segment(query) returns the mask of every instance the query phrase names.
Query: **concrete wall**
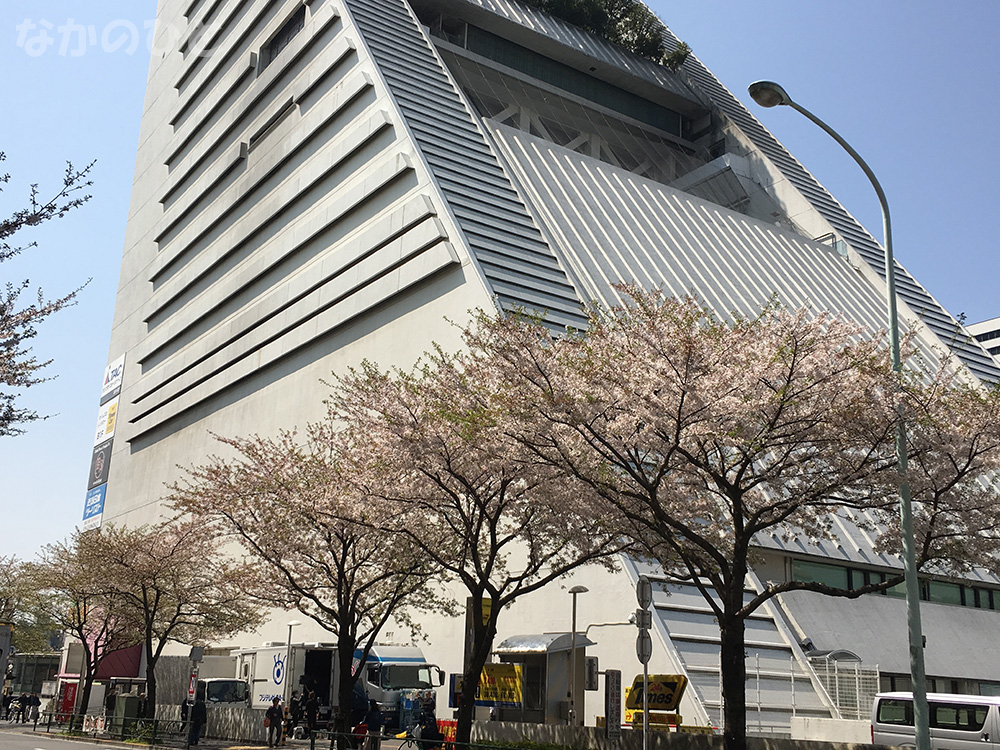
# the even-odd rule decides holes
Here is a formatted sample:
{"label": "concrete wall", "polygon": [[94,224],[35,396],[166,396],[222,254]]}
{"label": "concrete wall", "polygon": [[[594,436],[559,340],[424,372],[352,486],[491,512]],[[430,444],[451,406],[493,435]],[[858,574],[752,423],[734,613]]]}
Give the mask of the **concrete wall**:
{"label": "concrete wall", "polygon": [[[243,706],[231,707],[209,706],[207,710],[207,723],[202,735],[207,738],[266,744],[267,740],[266,731],[263,725],[265,709],[251,709]],[[157,719],[180,721],[180,705],[157,704]]]}
{"label": "concrete wall", "polygon": [[813,718],[807,717],[796,717],[791,720],[791,729],[793,738],[802,740],[856,743],[869,743],[871,736],[871,724],[869,720],[854,720]]}

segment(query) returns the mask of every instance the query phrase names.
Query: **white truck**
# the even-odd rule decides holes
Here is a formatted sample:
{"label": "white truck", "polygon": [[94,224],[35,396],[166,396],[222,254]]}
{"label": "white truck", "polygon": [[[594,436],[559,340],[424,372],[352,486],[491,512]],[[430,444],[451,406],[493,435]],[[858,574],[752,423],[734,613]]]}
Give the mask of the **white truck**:
{"label": "white truck", "polygon": [[[249,683],[253,708],[269,707],[274,697],[284,699],[295,690],[302,695],[314,690],[320,704],[320,724],[327,722],[338,702],[339,663],[336,657],[336,643],[301,643],[292,645],[270,642],[257,648],[239,649],[232,652],[236,659],[237,677]],[[436,666],[427,662],[419,646],[374,645],[370,651],[358,683],[366,698],[376,700],[383,714],[386,728],[391,730],[400,728],[400,704],[404,704],[403,727],[406,723],[406,710],[415,691],[427,691],[443,685],[444,673]],[[361,651],[354,654],[353,670],[357,671],[360,665]]]}

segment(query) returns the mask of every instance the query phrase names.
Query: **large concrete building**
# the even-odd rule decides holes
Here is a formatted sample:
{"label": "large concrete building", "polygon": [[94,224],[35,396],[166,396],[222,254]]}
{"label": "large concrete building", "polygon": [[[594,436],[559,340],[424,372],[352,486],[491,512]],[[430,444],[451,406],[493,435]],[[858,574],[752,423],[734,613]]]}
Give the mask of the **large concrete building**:
{"label": "large concrete building", "polygon": [[967,326],[968,332],[974,336],[994,358],[1000,360],[1000,317],[996,317]]}
{"label": "large concrete building", "polygon": [[[84,524],[153,522],[165,514],[159,499],[179,471],[218,449],[211,435],[269,434],[319,416],[327,389],[320,380],[368,358],[386,366],[408,366],[435,341],[452,348],[467,310],[543,309],[555,325],[580,325],[583,301],[618,302],[614,284],[623,280],[698,295],[719,312],[754,312],[774,296],[789,305],[831,310],[878,329],[884,322],[883,252],[878,243],[692,54],[676,73],[513,0],[160,0],[157,21],[162,34],[183,30],[173,51],[151,62],[106,381]],[[747,640],[751,732],[787,732],[792,716],[864,715],[866,690],[908,684],[903,600],[871,595],[850,603],[797,593],[771,602],[751,619]],[[927,671],[937,689],[1000,691],[1000,580],[978,576],[962,582],[926,582]],[[719,724],[718,628],[696,590],[674,586],[656,589],[652,672],[686,673],[692,682],[682,712],[687,722]],[[604,667],[636,673],[632,587],[642,568],[625,560],[620,574],[584,571],[565,583],[589,588],[579,599],[579,626]],[[840,545],[821,548],[777,539],[761,540],[764,561],[747,584],[799,575],[846,583],[899,568],[845,520]],[[974,377],[993,382],[1000,377],[998,364],[901,266],[897,269],[901,323],[928,353],[951,349]],[[570,597],[545,592],[501,616],[498,645],[514,636],[568,630]],[[449,672],[460,671],[462,621],[428,620],[426,654]],[[283,640],[284,617],[251,638]],[[586,720],[602,712],[599,696],[587,694]],[[565,639],[549,638],[539,648],[565,649]],[[296,638],[324,640],[306,624]]]}

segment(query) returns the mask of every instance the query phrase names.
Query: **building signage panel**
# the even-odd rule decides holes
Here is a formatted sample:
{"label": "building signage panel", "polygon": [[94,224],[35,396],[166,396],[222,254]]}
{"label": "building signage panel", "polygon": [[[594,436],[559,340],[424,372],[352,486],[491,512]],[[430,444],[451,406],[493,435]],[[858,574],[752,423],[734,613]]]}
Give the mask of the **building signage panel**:
{"label": "building signage panel", "polygon": [[96,528],[101,525],[106,489],[107,485],[104,484],[92,489],[87,493],[83,517],[83,521],[80,525],[80,530],[88,530]]}
{"label": "building signage panel", "polygon": [[100,406],[98,419],[96,427],[94,444],[95,446],[113,437],[114,435],[117,417],[117,413],[120,396],[117,396],[112,399],[104,403]]}
{"label": "building signage panel", "polygon": [[[687,678],[683,675],[658,674],[648,676],[649,694],[647,701],[649,710],[668,711],[675,711],[687,686]],[[631,688],[628,692],[626,703],[627,708],[634,710],[643,709],[643,675],[636,675]]]}
{"label": "building signage panel", "polygon": [[123,353],[119,358],[108,364],[105,371],[102,387],[100,403],[103,404],[120,394],[123,380],[125,355]]}
{"label": "building signage panel", "polygon": [[[483,706],[521,707],[523,699],[523,687],[522,664],[495,663],[484,665],[476,694],[475,705]],[[449,706],[456,707],[464,682],[461,675],[451,675]]]}
{"label": "building signage panel", "polygon": [[94,447],[88,480],[88,491],[107,482],[109,473],[111,458],[112,439],[108,439]]}

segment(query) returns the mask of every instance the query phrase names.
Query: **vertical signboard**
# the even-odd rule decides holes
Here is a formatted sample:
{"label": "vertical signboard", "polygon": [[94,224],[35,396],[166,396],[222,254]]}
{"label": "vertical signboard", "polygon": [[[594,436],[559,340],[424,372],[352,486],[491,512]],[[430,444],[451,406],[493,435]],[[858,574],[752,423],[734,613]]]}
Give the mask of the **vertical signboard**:
{"label": "vertical signboard", "polygon": [[605,670],[605,701],[604,714],[606,718],[605,724],[606,738],[611,741],[618,741],[621,737],[622,674],[620,670]]}
{"label": "vertical signboard", "polygon": [[102,384],[99,413],[96,426],[83,517],[79,529],[86,530],[97,528],[101,526],[108,479],[121,390],[123,379],[125,356],[124,354],[107,365]]}
{"label": "vertical signboard", "polygon": [[5,623],[0,623],[0,685],[6,679],[8,659],[11,645],[12,635],[12,625]]}

